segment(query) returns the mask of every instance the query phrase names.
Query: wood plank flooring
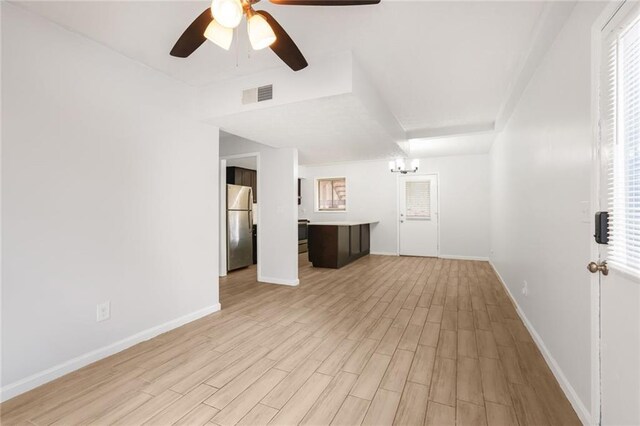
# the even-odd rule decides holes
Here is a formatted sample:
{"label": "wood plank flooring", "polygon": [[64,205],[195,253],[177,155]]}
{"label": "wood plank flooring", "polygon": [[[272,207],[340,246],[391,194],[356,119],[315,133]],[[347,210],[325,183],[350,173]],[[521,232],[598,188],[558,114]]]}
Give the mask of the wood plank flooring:
{"label": "wood plank flooring", "polygon": [[301,256],[299,288],[256,283],[253,267],[230,275],[220,281],[222,311],[135,346],[0,405],[2,425],[70,425],[74,424],[161,425],[360,425],[574,425],[581,424],[489,265],[485,262],[403,257],[368,256],[340,270],[315,269]]}

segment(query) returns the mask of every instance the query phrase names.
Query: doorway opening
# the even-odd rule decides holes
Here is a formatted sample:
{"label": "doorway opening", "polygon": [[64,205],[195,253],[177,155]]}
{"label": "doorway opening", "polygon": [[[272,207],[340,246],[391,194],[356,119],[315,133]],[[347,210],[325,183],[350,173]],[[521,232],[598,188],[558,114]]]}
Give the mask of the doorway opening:
{"label": "doorway opening", "polygon": [[439,215],[438,178],[437,174],[427,174],[423,175],[401,175],[398,179],[398,255],[403,256],[437,257],[439,253]]}
{"label": "doorway opening", "polygon": [[231,273],[236,273],[245,275],[255,281],[259,275],[260,263],[259,249],[260,233],[259,223],[260,213],[259,191],[260,185],[260,153],[248,153],[221,157],[220,168],[220,249],[219,268],[221,277]]}

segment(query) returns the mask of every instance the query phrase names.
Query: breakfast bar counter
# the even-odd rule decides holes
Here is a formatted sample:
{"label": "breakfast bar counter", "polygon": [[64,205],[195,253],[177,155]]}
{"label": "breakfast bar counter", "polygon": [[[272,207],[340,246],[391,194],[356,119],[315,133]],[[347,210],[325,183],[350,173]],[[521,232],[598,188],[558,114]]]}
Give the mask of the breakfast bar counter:
{"label": "breakfast bar counter", "polygon": [[340,268],[370,253],[370,225],[378,221],[346,221],[344,222],[311,222],[308,226],[308,243],[309,259],[314,267],[335,268]]}

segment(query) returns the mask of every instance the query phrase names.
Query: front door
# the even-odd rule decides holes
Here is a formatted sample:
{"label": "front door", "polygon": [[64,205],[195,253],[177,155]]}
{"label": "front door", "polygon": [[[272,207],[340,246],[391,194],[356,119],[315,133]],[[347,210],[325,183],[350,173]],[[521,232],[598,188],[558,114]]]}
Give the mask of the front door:
{"label": "front door", "polygon": [[399,179],[399,254],[409,256],[421,256],[436,257],[438,253],[438,180],[436,175],[401,175]]}
{"label": "front door", "polygon": [[610,232],[608,244],[598,244],[599,258],[590,265],[590,270],[599,275],[600,296],[600,404],[602,425],[640,425],[640,6],[635,2],[627,2],[615,15],[603,30],[601,55],[599,100],[600,110],[599,166],[600,176],[598,180],[599,210],[608,212]]}

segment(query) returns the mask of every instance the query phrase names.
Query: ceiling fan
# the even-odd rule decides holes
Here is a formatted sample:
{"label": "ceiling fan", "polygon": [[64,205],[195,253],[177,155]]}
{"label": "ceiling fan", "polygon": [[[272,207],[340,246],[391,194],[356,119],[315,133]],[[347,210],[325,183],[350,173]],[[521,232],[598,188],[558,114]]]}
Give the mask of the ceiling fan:
{"label": "ceiling fan", "polygon": [[[229,50],[233,39],[233,29],[240,25],[242,18],[246,15],[250,44],[255,51],[268,47],[294,71],[298,71],[307,67],[308,63],[292,39],[271,14],[262,10],[254,10],[253,6],[261,0],[212,0],[212,5],[199,15],[189,26],[180,37],[170,52],[172,56],[183,58],[188,57],[208,39],[225,50]],[[378,4],[381,0],[269,0],[274,4],[278,5],[313,6],[350,6]]]}

